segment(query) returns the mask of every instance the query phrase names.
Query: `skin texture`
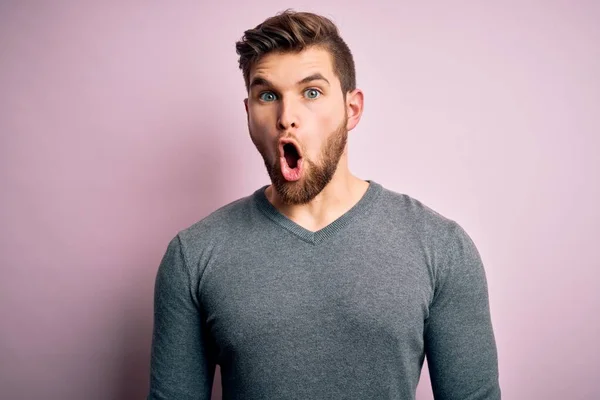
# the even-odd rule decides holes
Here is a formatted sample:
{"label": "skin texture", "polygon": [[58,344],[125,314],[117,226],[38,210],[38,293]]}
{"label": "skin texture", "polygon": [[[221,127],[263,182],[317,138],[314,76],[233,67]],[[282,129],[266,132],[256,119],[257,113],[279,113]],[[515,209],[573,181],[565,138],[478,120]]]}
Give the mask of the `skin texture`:
{"label": "skin texture", "polygon": [[[250,137],[263,159],[272,182],[266,191],[267,198],[283,214],[305,228],[315,231],[331,223],[358,202],[368,187],[368,182],[351,175],[348,166],[348,149],[347,142],[348,132],[355,128],[360,120],[363,108],[363,93],[359,88],[345,94],[341,91],[340,79],[335,75],[330,54],[326,49],[311,47],[300,52],[290,53],[270,53],[261,58],[250,71],[250,86],[248,97],[244,101],[247,114]],[[302,157],[302,173],[298,181],[287,181],[281,173],[282,141],[289,140],[298,148]]]}

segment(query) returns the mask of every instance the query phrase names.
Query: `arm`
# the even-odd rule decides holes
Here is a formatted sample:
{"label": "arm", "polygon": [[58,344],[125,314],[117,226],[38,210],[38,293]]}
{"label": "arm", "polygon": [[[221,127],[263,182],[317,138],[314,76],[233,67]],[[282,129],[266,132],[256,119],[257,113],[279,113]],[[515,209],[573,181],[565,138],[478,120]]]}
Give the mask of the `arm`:
{"label": "arm", "polygon": [[425,348],[434,396],[436,400],[499,400],[501,396],[496,345],[491,322],[487,284],[484,268],[479,253],[467,233],[455,222],[443,250],[445,256],[435,275],[435,292],[425,324]]}
{"label": "arm", "polygon": [[196,295],[191,283],[189,271],[183,254],[179,237],[175,237],[170,243],[160,264],[156,278],[154,292],[154,321],[151,354],[150,388],[147,400],[210,400],[215,369],[214,357],[210,356],[209,340]]}

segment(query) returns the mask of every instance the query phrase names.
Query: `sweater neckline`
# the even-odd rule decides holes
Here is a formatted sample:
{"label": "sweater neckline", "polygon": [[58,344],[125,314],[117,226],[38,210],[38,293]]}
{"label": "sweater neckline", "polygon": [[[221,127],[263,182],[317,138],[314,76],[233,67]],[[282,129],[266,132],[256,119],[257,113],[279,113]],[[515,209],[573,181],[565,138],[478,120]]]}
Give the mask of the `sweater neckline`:
{"label": "sweater neckline", "polygon": [[270,185],[265,185],[255,191],[253,196],[258,207],[266,216],[281,227],[287,230],[301,239],[311,244],[319,244],[328,238],[333,236],[342,229],[349,224],[352,219],[364,213],[376,200],[382,189],[382,185],[370,180],[366,180],[369,184],[367,190],[355,205],[335,220],[328,225],[317,231],[311,231],[303,227],[290,219],[279,211],[267,198],[265,194],[265,189]]}

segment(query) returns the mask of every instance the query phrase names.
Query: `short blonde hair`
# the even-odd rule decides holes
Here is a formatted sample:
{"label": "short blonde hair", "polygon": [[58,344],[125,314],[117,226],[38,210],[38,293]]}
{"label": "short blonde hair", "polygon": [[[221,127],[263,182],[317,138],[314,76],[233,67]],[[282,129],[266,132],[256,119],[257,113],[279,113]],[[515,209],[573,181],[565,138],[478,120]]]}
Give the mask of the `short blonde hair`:
{"label": "short blonde hair", "polygon": [[251,68],[266,54],[276,52],[299,52],[309,47],[321,47],[328,51],[332,56],[334,72],[340,81],[342,90],[345,98],[346,93],[356,88],[355,67],[353,57],[349,48],[339,34],[338,28],[330,19],[313,13],[288,10],[267,19],[253,29],[246,30],[241,40],[236,43],[236,51],[239,56],[239,67],[243,73],[246,89],[249,90],[249,76]]}

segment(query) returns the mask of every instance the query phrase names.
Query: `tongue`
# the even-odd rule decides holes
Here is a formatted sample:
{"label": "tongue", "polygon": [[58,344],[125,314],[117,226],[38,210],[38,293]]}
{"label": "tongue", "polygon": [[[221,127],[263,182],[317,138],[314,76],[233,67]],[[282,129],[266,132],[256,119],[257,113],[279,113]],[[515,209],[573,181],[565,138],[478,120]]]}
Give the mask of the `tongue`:
{"label": "tongue", "polygon": [[293,158],[293,160],[288,160],[289,157],[285,156],[280,158],[281,170],[283,177],[288,181],[296,181],[300,179],[302,171],[302,159]]}

